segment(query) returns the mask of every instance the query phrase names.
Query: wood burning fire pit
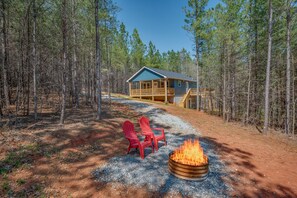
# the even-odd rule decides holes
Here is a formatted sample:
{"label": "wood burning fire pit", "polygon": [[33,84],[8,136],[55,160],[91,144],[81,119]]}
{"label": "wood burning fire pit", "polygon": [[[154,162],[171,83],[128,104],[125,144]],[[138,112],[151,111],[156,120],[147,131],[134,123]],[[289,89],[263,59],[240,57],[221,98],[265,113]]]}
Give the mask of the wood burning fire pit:
{"label": "wood burning fire pit", "polygon": [[203,155],[203,150],[200,145],[198,140],[188,140],[184,142],[184,143],[181,147],[169,154],[168,167],[170,173],[177,177],[182,179],[196,181],[200,181],[204,180],[207,176],[209,168],[209,164],[207,156]]}

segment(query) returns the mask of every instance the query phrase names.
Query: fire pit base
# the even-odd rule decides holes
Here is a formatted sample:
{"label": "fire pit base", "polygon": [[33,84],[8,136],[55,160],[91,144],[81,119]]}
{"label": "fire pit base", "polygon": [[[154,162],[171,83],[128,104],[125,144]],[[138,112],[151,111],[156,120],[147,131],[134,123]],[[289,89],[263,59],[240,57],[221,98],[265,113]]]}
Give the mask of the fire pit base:
{"label": "fire pit base", "polygon": [[171,157],[172,153],[169,154],[168,166],[169,172],[173,175],[181,179],[183,179],[193,181],[202,181],[206,179],[208,174],[209,167],[209,163],[197,166],[182,164],[175,161],[171,159]]}

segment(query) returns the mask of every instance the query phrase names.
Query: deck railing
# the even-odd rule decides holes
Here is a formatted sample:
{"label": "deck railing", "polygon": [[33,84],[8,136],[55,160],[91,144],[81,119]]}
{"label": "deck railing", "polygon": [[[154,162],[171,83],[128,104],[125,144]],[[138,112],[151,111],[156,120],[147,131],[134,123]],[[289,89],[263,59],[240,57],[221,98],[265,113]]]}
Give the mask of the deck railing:
{"label": "deck railing", "polygon": [[[165,96],[165,88],[150,88],[146,89],[141,89],[141,92],[140,89],[131,89],[131,91],[130,95],[133,96],[141,96],[139,95],[144,96]],[[170,95],[174,95],[174,88],[167,88],[167,94]]]}

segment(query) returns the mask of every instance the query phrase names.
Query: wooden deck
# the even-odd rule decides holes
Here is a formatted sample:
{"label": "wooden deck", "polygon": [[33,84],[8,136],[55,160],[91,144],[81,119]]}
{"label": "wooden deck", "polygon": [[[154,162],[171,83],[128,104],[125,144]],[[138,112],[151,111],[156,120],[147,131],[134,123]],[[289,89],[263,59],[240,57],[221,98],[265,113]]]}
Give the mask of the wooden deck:
{"label": "wooden deck", "polygon": [[[166,90],[165,92],[165,88],[149,88],[147,89],[131,89],[130,96],[132,97],[149,96],[165,96]],[[174,96],[174,88],[167,88],[167,95],[170,96]]]}

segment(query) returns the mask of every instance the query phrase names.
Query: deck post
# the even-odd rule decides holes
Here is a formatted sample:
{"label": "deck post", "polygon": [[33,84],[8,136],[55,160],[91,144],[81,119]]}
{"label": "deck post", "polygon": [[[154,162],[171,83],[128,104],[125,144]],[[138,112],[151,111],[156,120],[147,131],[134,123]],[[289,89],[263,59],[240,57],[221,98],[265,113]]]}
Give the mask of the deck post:
{"label": "deck post", "polygon": [[141,82],[143,81],[139,81],[140,87],[140,94],[139,92],[140,96],[140,99],[142,99],[142,88],[141,84],[142,86]]}
{"label": "deck post", "polygon": [[154,81],[152,80],[151,84],[152,82],[152,94],[151,92],[152,96],[152,101],[154,101]]}
{"label": "deck post", "polygon": [[133,83],[129,82],[129,94],[130,98],[132,95],[131,88],[131,84]]}
{"label": "deck post", "polygon": [[165,89],[165,103],[168,103],[168,93],[167,84],[167,80],[166,78],[164,83]]}

